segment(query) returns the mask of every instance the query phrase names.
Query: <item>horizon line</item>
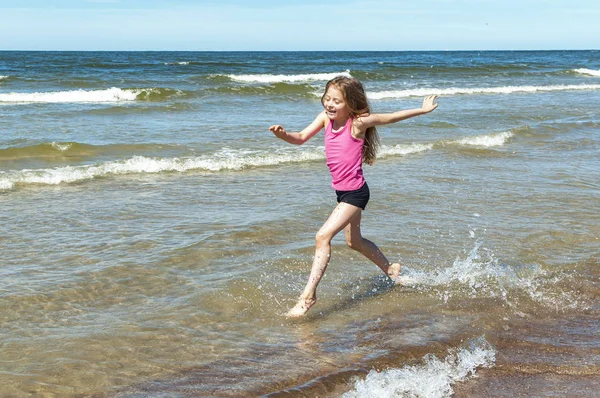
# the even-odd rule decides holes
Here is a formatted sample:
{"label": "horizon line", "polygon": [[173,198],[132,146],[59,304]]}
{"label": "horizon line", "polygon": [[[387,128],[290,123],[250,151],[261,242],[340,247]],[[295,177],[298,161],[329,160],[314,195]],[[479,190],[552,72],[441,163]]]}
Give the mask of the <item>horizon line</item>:
{"label": "horizon line", "polygon": [[0,49],[0,52],[477,52],[481,51],[492,52],[539,52],[562,51],[600,51],[600,48],[585,48],[577,49],[557,48],[555,49],[415,49],[393,50],[325,50],[282,50],[278,49],[270,50],[185,50],[179,49],[175,50],[155,49],[121,49],[117,50],[105,49]]}

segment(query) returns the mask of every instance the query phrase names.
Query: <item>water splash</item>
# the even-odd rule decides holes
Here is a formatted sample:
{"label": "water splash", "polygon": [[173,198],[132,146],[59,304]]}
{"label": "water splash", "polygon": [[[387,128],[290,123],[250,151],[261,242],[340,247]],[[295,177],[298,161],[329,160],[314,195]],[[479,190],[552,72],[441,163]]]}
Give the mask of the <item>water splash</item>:
{"label": "water splash", "polygon": [[437,295],[445,304],[454,298],[494,298],[503,300],[508,306],[520,311],[520,299],[526,298],[545,308],[560,311],[570,309],[579,309],[583,304],[576,296],[576,292],[560,290],[559,283],[566,280],[571,276],[564,274],[554,274],[542,268],[540,264],[520,265],[512,266],[501,262],[496,258],[492,250],[482,247],[484,242],[478,241],[465,258],[457,257],[451,266],[430,271],[416,270],[407,266],[403,268],[403,274],[406,279],[404,284],[423,291],[430,291]]}

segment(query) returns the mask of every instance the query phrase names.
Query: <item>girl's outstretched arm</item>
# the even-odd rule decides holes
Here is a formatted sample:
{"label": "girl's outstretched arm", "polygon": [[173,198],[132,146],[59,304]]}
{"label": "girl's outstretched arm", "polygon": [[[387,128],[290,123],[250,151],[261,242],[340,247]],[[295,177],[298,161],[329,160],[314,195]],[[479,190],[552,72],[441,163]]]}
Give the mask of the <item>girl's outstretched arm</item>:
{"label": "girl's outstretched arm", "polygon": [[313,122],[300,132],[287,132],[282,125],[272,125],[269,129],[275,136],[291,144],[300,145],[306,142],[315,135],[323,128],[326,126],[328,119],[324,111],[317,116]]}
{"label": "girl's outstretched arm", "polygon": [[438,95],[428,95],[423,101],[422,107],[413,109],[396,111],[397,112],[382,114],[371,114],[364,116],[359,119],[362,124],[362,129],[366,129],[375,126],[395,123],[409,118],[426,114],[437,108],[438,104],[434,102]]}

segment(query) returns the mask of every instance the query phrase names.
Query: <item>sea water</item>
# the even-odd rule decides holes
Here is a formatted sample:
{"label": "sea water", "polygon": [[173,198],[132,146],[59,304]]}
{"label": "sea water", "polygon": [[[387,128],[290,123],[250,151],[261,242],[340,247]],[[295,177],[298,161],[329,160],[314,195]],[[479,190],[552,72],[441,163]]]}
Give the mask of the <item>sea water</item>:
{"label": "sea water", "polygon": [[[600,52],[594,51],[533,52],[0,52],[0,396],[341,396],[352,397],[598,396],[600,368],[600,262]],[[322,132],[302,146],[287,145],[267,130],[271,124],[283,124],[289,131],[301,131],[321,111],[320,96],[327,80],[340,74],[357,77],[365,85],[374,113],[421,107],[423,95],[438,94],[439,108],[432,113],[378,129],[383,143],[376,164],[364,168],[372,196],[361,222],[363,235],[378,244],[391,261],[400,261],[409,283],[392,287],[376,267],[336,237],[328,270],[318,289],[318,301],[303,320],[287,320],[283,315],[295,302],[309,274],[315,234],[336,204],[325,162]]]}

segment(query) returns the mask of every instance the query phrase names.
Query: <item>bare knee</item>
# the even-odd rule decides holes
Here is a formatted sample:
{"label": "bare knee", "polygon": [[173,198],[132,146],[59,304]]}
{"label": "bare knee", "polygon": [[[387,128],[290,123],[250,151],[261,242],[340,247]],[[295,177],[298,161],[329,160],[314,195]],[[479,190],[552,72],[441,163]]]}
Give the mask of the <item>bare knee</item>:
{"label": "bare knee", "polygon": [[317,247],[330,244],[332,237],[328,234],[321,231],[320,231],[316,233],[315,239]]}

